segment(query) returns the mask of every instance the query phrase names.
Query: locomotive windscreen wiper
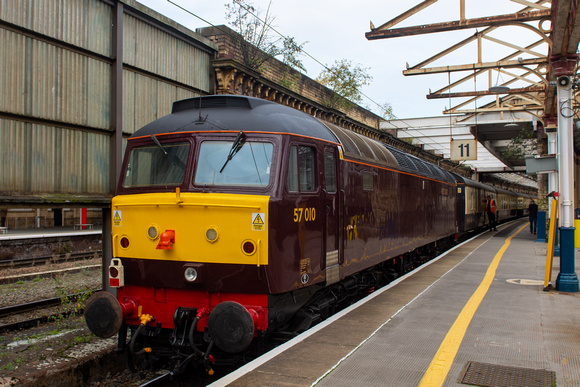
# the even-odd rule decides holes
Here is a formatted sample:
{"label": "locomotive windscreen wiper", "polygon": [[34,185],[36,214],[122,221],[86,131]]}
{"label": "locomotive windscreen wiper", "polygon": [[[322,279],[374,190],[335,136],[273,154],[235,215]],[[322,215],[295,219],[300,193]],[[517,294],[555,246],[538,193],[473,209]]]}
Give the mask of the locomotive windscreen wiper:
{"label": "locomotive windscreen wiper", "polygon": [[166,158],[168,158],[171,163],[175,166],[181,169],[185,169],[185,165],[180,159],[176,159],[171,153],[170,155],[155,136],[154,134],[151,134],[151,138],[154,142],[161,150]]}
{"label": "locomotive windscreen wiper", "polygon": [[222,172],[228,163],[238,152],[242,147],[243,145],[243,141],[244,135],[243,131],[240,131],[235,140],[231,148],[226,161],[220,170],[220,174]]}

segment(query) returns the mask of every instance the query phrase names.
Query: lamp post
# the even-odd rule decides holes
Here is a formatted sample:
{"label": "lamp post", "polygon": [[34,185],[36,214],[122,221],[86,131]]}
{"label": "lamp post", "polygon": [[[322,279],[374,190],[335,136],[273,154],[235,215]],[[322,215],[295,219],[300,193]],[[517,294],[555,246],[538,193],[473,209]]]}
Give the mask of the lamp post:
{"label": "lamp post", "polygon": [[572,98],[572,80],[570,76],[578,59],[578,55],[562,55],[551,62],[557,79],[558,135],[558,151],[560,210],[560,272],[556,280],[556,289],[565,292],[579,292],[579,282],[575,270],[574,225],[574,178],[573,121]]}

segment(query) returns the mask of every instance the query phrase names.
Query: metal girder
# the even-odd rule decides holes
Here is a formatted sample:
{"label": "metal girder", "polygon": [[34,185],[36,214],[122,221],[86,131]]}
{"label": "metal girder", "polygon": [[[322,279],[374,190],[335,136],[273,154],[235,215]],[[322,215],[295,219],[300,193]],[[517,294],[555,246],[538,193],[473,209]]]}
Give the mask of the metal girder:
{"label": "metal girder", "polygon": [[[469,71],[473,73],[436,92],[429,91],[428,99],[443,98],[457,98],[474,97],[463,103],[448,109],[443,113],[451,113],[458,112],[460,107],[470,103],[477,103],[479,98],[488,96],[504,94],[512,95],[519,94],[524,99],[528,100],[527,104],[539,108],[548,88],[548,82],[545,76],[548,71],[548,62],[547,54],[534,49],[545,43],[549,49],[552,41],[548,35],[550,31],[543,29],[539,22],[537,28],[522,21],[526,17],[525,21],[536,20],[546,20],[551,16],[552,10],[544,5],[549,0],[538,0],[534,3],[526,0],[521,0],[516,2],[528,6],[517,13],[473,19],[465,19],[465,0],[460,0],[460,21],[449,24],[450,30],[468,28],[483,27],[487,28],[420,63],[403,71],[403,75],[419,75],[465,71]],[[474,79],[485,71],[489,71],[489,86],[491,86],[492,69],[496,69],[500,73],[509,76],[510,80],[500,85],[507,86],[518,81],[523,81],[533,85],[528,87],[521,87],[505,92],[496,92],[489,90],[478,90],[455,93],[443,93]],[[514,25],[526,28],[540,36],[540,40],[523,47],[488,35],[502,25]],[[477,42],[477,62],[470,64],[443,66],[427,68],[426,66],[473,42]],[[509,55],[497,61],[491,62],[482,62],[482,39],[516,50]],[[402,15],[367,33],[367,39],[374,33],[384,33],[394,25],[434,3],[425,1]],[[449,23],[436,23],[391,31],[404,32],[399,36],[415,34],[414,29],[423,33],[439,32],[439,28]],[[497,99],[494,108],[491,103],[486,106],[487,111],[502,110],[503,99]],[[519,69],[524,73],[517,74],[503,70],[507,68]],[[531,55],[532,58],[515,58],[520,55]],[[473,108],[472,113],[479,112],[479,108]],[[513,110],[513,106],[504,110]]]}
{"label": "metal girder", "polygon": [[425,25],[394,29],[378,28],[364,34],[368,40],[384,39],[396,37],[417,35],[440,32],[464,29],[507,25],[519,22],[524,22],[540,20],[551,16],[551,10],[522,12],[511,14],[462,20]]}
{"label": "metal girder", "polygon": [[494,62],[469,64],[448,66],[444,66],[428,68],[410,69],[403,71],[403,75],[418,75],[442,73],[465,71],[470,71],[482,69],[507,68],[514,67],[521,67],[531,65],[548,64],[548,58],[530,58],[532,59],[510,60]]}
{"label": "metal girder", "polygon": [[431,93],[427,95],[427,99],[440,99],[449,98],[472,97],[489,95],[510,94],[534,93],[546,91],[544,86],[531,86],[524,88],[516,88],[501,92],[485,91],[457,92],[459,93]]}

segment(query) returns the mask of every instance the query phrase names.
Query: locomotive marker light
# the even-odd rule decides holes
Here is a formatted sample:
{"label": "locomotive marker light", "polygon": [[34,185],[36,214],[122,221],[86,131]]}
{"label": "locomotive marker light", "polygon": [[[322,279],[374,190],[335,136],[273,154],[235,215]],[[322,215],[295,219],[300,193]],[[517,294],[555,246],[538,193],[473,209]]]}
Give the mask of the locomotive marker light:
{"label": "locomotive marker light", "polygon": [[159,243],[158,244],[156,248],[157,249],[171,250],[172,248],[172,244],[175,243],[175,230],[167,230],[161,234]]}
{"label": "locomotive marker light", "polygon": [[205,235],[207,241],[211,243],[217,242],[219,235],[217,228],[213,226],[210,226],[206,232]]}
{"label": "locomotive marker light", "polygon": [[242,244],[242,249],[243,253],[249,256],[254,254],[256,250],[256,243],[250,240],[245,240]]}
{"label": "locomotive marker light", "polygon": [[152,240],[156,240],[159,236],[159,228],[155,225],[151,225],[148,229],[147,233],[149,238]]}
{"label": "locomotive marker light", "polygon": [[129,239],[125,236],[123,236],[120,240],[120,244],[123,249],[127,249],[128,248],[130,244]]}

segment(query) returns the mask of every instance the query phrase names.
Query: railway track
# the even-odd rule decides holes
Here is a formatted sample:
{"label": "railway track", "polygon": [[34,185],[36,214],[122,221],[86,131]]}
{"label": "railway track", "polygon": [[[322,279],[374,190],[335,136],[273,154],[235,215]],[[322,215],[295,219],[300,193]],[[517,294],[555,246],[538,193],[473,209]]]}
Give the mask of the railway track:
{"label": "railway track", "polygon": [[29,258],[20,258],[16,259],[0,260],[0,269],[10,269],[34,266],[39,265],[57,264],[67,262],[72,262],[85,260],[93,258],[97,258],[102,256],[102,250],[96,251],[59,254]]}
{"label": "railway track", "polygon": [[[0,308],[0,319],[21,314],[33,312],[41,309],[58,307],[66,303],[76,302],[79,300],[88,298],[93,292],[101,290],[100,289],[88,292],[82,292],[68,295],[64,297],[57,297],[46,299]],[[36,317],[27,318],[15,322],[5,323],[0,323],[0,333],[10,331],[26,329],[46,323],[58,317],[66,317],[73,312],[64,312],[59,311],[58,313],[46,314]]]}

